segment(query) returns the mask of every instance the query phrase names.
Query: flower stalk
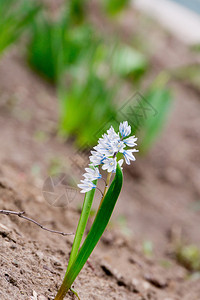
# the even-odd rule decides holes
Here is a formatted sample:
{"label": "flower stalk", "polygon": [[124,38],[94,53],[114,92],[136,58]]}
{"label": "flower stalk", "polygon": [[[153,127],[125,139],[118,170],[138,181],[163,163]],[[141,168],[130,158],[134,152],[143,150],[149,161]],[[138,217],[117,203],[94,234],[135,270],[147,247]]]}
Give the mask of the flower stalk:
{"label": "flower stalk", "polygon": [[[68,265],[66,273],[66,275],[73,262],[78,252],[81,242],[85,229],[90,213],[95,191],[93,188],[92,190],[85,194],[84,202],[83,205],[82,209],[81,214],[77,228],[74,240]],[[96,179],[95,183],[95,185],[97,181]]]}
{"label": "flower stalk", "polygon": [[108,190],[111,177],[112,177],[112,173],[110,171],[107,176],[105,188],[100,202],[99,207],[99,209],[101,205]]}
{"label": "flower stalk", "polygon": [[[97,244],[107,226],[120,193],[122,186],[123,179],[122,170],[123,159],[119,159],[118,154],[122,153],[127,164],[135,160],[135,158],[132,153],[139,151],[135,149],[127,149],[127,147],[133,147],[137,144],[134,142],[138,139],[134,136],[126,138],[131,132],[131,128],[127,121],[120,123],[119,130],[121,132],[116,133],[112,126],[103,137],[99,139],[98,145],[94,147],[95,151],[91,151],[90,162],[90,168],[86,168],[86,173],[82,175],[85,177],[78,186],[81,188],[81,193],[86,193],[81,214],[77,228],[67,269],[63,282],[54,300],[63,300],[69,289],[73,291],[76,296],[77,294],[71,287],[73,283]],[[100,202],[99,207],[92,225],[81,247],[80,246],[90,213],[95,191],[97,188],[97,182],[102,176],[99,170],[99,166],[108,172],[104,191]],[[115,175],[113,181],[110,183],[113,172]]]}

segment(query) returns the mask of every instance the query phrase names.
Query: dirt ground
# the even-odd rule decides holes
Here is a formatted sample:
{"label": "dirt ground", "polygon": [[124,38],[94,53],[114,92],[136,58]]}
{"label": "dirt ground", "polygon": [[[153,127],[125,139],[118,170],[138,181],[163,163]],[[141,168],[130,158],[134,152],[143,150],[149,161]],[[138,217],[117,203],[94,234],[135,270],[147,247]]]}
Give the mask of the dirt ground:
{"label": "dirt ground", "polygon": [[[199,229],[200,209],[200,109],[199,94],[194,90],[178,82],[173,82],[174,94],[173,108],[168,123],[159,139],[149,153],[144,157],[138,156],[136,161],[128,168],[124,168],[124,186],[109,226],[91,257],[73,285],[82,300],[112,299],[137,300],[200,300],[200,276],[192,276],[190,271],[178,264],[174,256],[174,242],[181,237],[186,242],[200,247]],[[47,227],[64,232],[74,232],[80,213],[79,207],[84,198],[77,191],[74,201],[62,207],[49,204],[42,193],[44,182],[51,170],[57,168],[58,172],[64,172],[69,175],[69,180],[79,181],[81,174],[81,165],[75,168],[73,162],[78,157],[72,141],[64,142],[56,136],[58,113],[56,91],[31,71],[25,63],[19,47],[4,56],[0,63],[0,209],[23,211],[29,216]],[[64,275],[74,236],[64,236],[44,231],[37,226],[15,216],[0,215],[0,300],[41,299],[53,299]],[[159,41],[152,60],[155,66],[153,73],[157,73],[164,68],[177,66],[197,58],[190,56],[185,46],[161,30],[153,36]],[[149,28],[144,21],[141,27],[141,31],[153,45],[153,39],[148,33]],[[154,248],[147,254],[144,247],[149,241]],[[128,17],[122,26],[125,30],[132,23]],[[69,293],[65,299],[75,299]],[[163,59],[163,50],[167,59]]]}

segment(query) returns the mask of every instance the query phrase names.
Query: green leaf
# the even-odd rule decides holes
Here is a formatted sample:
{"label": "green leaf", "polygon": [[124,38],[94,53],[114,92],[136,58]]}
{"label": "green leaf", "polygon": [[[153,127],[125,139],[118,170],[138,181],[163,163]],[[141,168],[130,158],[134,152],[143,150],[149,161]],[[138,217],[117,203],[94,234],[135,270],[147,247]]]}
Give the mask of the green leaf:
{"label": "green leaf", "polygon": [[102,2],[104,8],[108,14],[114,15],[121,12],[123,9],[127,8],[129,3],[130,3],[130,0],[103,0],[103,4]]}
{"label": "green leaf", "polygon": [[192,245],[181,245],[177,247],[176,254],[177,260],[188,269],[192,271],[199,271],[200,269],[200,250],[196,245],[190,244]]}
{"label": "green leaf", "polygon": [[56,77],[56,61],[57,57],[55,54],[53,47],[53,41],[55,25],[53,26],[52,22],[48,19],[43,12],[39,17],[35,19],[33,23],[31,28],[32,32],[31,31],[32,37],[30,43],[28,47],[28,60],[31,66],[47,79],[55,83]]}
{"label": "green leaf", "polygon": [[94,249],[103,233],[108,223],[113,211],[115,205],[119,196],[122,187],[123,177],[121,169],[119,165],[117,165],[116,174],[114,179],[108,191],[105,196],[96,216],[91,228],[75,260],[69,269],[69,270],[65,276],[63,283],[54,300],[61,300],[65,295],[78,275],[81,270]]}
{"label": "green leaf", "polygon": [[119,75],[123,77],[134,77],[132,78],[137,79],[147,70],[147,66],[148,66],[146,57],[141,53],[137,51],[129,46],[125,45],[124,45],[117,47],[114,53],[113,58],[112,65],[113,63],[113,70]]}
{"label": "green leaf", "polygon": [[0,28],[1,32],[0,39],[0,54],[9,46],[16,41],[31,22],[40,9],[41,6],[35,1],[29,1],[21,0],[17,1],[11,0],[0,0]]}
{"label": "green leaf", "polygon": [[151,113],[153,115],[144,117],[143,123],[141,125],[139,129],[139,133],[138,133],[141,139],[140,148],[141,152],[145,153],[150,147],[162,129],[164,125],[170,109],[171,107],[171,103],[172,99],[171,92],[169,89],[160,87],[162,88],[157,88],[150,91],[145,97],[150,105],[151,105],[155,113]]}

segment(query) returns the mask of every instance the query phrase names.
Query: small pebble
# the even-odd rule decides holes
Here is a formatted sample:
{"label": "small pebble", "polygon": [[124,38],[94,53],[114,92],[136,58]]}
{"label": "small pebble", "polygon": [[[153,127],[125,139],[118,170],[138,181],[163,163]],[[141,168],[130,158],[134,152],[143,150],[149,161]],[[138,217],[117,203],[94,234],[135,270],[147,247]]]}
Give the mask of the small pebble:
{"label": "small pebble", "polygon": [[14,261],[13,259],[12,264],[17,267],[19,266],[19,263],[15,260]]}

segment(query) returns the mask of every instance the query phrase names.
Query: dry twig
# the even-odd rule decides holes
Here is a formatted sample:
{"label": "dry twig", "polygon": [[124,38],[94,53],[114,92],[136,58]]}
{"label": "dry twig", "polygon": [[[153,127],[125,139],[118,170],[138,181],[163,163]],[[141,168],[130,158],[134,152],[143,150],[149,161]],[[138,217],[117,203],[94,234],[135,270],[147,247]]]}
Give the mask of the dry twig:
{"label": "dry twig", "polygon": [[23,211],[19,212],[6,210],[0,210],[1,215],[2,214],[9,215],[14,215],[24,219],[28,221],[33,223],[38,226],[42,229],[47,231],[53,233],[59,234],[65,236],[70,235],[74,235],[74,233],[66,233],[55,230],[49,229],[45,227],[36,221],[24,215],[26,213]]}

